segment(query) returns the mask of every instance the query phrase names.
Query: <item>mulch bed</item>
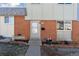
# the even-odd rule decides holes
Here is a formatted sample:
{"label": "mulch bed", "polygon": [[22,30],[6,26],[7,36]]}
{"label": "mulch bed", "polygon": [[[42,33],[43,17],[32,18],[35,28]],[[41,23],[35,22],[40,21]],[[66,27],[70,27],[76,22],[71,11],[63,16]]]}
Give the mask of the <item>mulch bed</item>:
{"label": "mulch bed", "polygon": [[0,56],[24,56],[27,51],[27,50],[29,46],[27,45],[23,42],[24,43],[20,42],[19,43],[13,42],[3,42],[5,43],[1,42],[0,43]]}
{"label": "mulch bed", "polygon": [[50,45],[52,46],[48,45],[43,45],[45,46],[41,46],[42,51],[43,51],[42,55],[45,56],[79,56],[79,47],[77,46],[74,47],[72,44],[72,46],[64,45],[58,45],[60,46],[52,45],[54,46]]}

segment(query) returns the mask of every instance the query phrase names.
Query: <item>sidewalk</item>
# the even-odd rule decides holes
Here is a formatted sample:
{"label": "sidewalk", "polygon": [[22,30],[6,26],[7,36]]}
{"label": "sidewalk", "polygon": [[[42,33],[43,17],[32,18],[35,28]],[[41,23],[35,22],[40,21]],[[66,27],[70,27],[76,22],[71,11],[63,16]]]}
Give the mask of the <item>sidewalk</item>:
{"label": "sidewalk", "polygon": [[39,39],[31,39],[28,44],[29,44],[29,47],[26,54],[24,55],[27,56],[41,56],[41,50],[40,52],[41,46],[40,48],[41,42],[41,40]]}

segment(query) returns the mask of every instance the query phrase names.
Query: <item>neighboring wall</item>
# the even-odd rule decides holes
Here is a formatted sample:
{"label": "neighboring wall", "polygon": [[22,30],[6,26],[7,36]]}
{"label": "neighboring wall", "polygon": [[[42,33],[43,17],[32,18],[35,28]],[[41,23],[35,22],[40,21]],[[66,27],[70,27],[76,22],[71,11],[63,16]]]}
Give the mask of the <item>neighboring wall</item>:
{"label": "neighboring wall", "polygon": [[[79,18],[79,2],[77,5],[77,20],[73,20],[72,23],[72,40],[77,43],[79,43],[79,20],[78,22]],[[75,9],[76,9],[76,8],[75,7]]]}
{"label": "neighboring wall", "polygon": [[21,34],[26,37],[27,41],[29,39],[30,35],[30,31],[29,27],[30,25],[29,21],[26,21],[24,16],[14,16],[15,22],[14,21],[15,27],[14,25],[15,35],[20,34]]}
{"label": "neighboring wall", "polygon": [[77,17],[76,16],[77,20],[73,20],[72,23],[72,40],[75,42],[79,43],[79,20],[78,22],[79,18],[79,3],[77,3],[77,8],[73,8],[76,9],[78,10],[76,10],[77,14],[76,13]]}
{"label": "neighboring wall", "polygon": [[[13,37],[14,36],[14,16],[8,16],[8,18],[7,19],[5,19],[5,16],[0,16],[0,35],[5,36],[5,37]],[[5,20],[7,21],[5,22]],[[7,23],[6,23],[7,22]]]}
{"label": "neighboring wall", "polygon": [[77,21],[73,20],[72,23],[72,40],[75,42],[79,43],[79,21]]}
{"label": "neighboring wall", "polygon": [[[42,42],[44,38],[45,39],[51,37],[53,39],[51,40],[56,40],[57,36],[56,27],[56,21],[54,20],[41,20],[41,27],[43,30],[41,30],[41,34]],[[44,28],[45,28],[46,29],[44,29]]]}

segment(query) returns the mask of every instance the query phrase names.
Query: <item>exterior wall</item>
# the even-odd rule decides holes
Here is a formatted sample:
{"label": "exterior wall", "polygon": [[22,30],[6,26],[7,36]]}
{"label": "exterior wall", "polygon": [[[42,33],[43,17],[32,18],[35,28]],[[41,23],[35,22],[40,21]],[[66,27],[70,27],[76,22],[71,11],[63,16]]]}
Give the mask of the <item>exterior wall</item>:
{"label": "exterior wall", "polygon": [[71,37],[72,27],[72,21],[71,21],[65,20],[67,21],[57,21],[57,41],[72,41]]}
{"label": "exterior wall", "polygon": [[77,20],[77,12],[78,14],[77,9],[77,3],[74,3],[73,6],[73,13],[74,11],[73,15],[73,19],[71,20]]}
{"label": "exterior wall", "polygon": [[71,36],[71,31],[69,30],[70,31],[64,30],[62,31],[57,31],[57,41],[72,41]]}
{"label": "exterior wall", "polygon": [[15,30],[14,31],[15,35],[20,34],[22,34],[24,36],[26,36],[24,37],[28,40],[30,36],[29,37],[30,33],[30,25],[29,21],[26,21],[24,16],[14,16],[15,21],[14,24],[15,24],[14,28]]}
{"label": "exterior wall", "polygon": [[57,41],[64,41],[64,31],[57,31]]}
{"label": "exterior wall", "polygon": [[77,18],[79,21],[79,2],[77,5]]}
{"label": "exterior wall", "polygon": [[45,30],[41,30],[41,37],[43,42],[43,39],[51,37],[53,39],[51,40],[56,40],[57,36],[56,27],[56,21],[54,20],[41,20],[41,28],[45,28]]}
{"label": "exterior wall", "polygon": [[64,6],[65,5],[56,3],[55,6],[55,19],[58,20],[64,20]]}
{"label": "exterior wall", "polygon": [[75,42],[79,43],[79,21],[77,21],[73,20],[72,23],[72,40]]}
{"label": "exterior wall", "polygon": [[42,15],[41,13],[42,20],[54,20],[55,16],[55,3],[42,3],[41,6],[42,12],[41,10]]}
{"label": "exterior wall", "polygon": [[[75,5],[74,9],[75,11],[74,16],[75,14],[75,18],[72,22],[72,40],[75,42],[79,43],[79,21],[77,21],[79,18],[79,3],[75,4],[77,3],[73,4]],[[76,19],[76,20],[75,21],[75,19]]]}
{"label": "exterior wall", "polygon": [[28,3],[26,8],[27,8],[26,12],[27,10],[27,20],[40,20],[41,19],[42,11],[41,13],[42,8],[41,10],[41,4],[37,3]]}
{"label": "exterior wall", "polygon": [[10,21],[7,23],[5,23],[5,16],[0,16],[0,35],[7,37],[13,37],[14,35],[14,17],[12,16],[7,16],[10,18],[8,20]]}
{"label": "exterior wall", "polygon": [[27,11],[26,9],[27,13],[27,17],[25,17],[29,20],[53,20],[55,15],[54,14],[54,8],[55,4],[49,3],[28,3],[27,6]]}
{"label": "exterior wall", "polygon": [[[0,31],[1,35],[8,35],[5,33],[9,31],[10,30],[13,30],[11,31],[10,31],[9,36],[10,34],[13,35],[14,35],[15,32],[15,35],[20,34],[21,34],[27,38],[25,39],[29,39],[30,37],[30,21],[28,20],[41,20],[41,27],[45,27],[45,30],[41,30],[41,37],[42,39],[51,37],[53,39],[57,39],[57,33],[56,25],[56,20],[68,20],[73,20],[72,25],[72,40],[74,41],[78,41],[78,36],[79,30],[78,25],[79,27],[79,21],[75,21],[76,19],[76,15],[78,20],[79,18],[78,14],[79,16],[79,12],[78,9],[79,11],[79,6],[78,6],[79,4],[75,5],[77,4],[64,4],[66,5],[60,4],[51,4],[53,3],[49,4],[40,4],[36,3],[38,4],[27,4],[27,13],[26,20],[25,19],[25,14],[26,16],[25,9],[26,11],[25,7],[24,9],[21,9],[17,8],[19,9],[13,8],[10,9],[9,7],[8,10],[6,10],[7,8],[0,8],[0,14],[3,15],[7,15],[5,14],[10,15],[22,15],[20,16],[14,16],[15,21],[14,22],[15,25],[10,25],[12,24],[8,25],[6,24],[2,26],[1,25],[3,24],[0,25],[2,27],[0,27],[1,28]],[[63,37],[69,34],[69,31],[67,34],[66,30],[63,34],[61,34],[59,33],[58,35],[63,36]],[[2,16],[0,19],[4,19]],[[13,11],[10,13],[10,12],[12,9]],[[14,26],[14,30],[12,29]],[[67,38],[66,36],[64,39],[66,40],[65,38]],[[77,13],[76,11],[77,8]],[[64,34],[65,33],[66,31],[66,34]],[[57,19],[55,20],[53,19]],[[3,22],[2,20],[1,22]],[[11,29],[10,28],[11,26]]]}
{"label": "exterior wall", "polygon": [[64,20],[72,20],[74,16],[73,15],[74,11],[73,13],[73,6],[74,8],[73,3],[69,3],[71,4],[65,4],[64,7]]}
{"label": "exterior wall", "polygon": [[76,15],[74,15],[76,11],[74,8],[76,7],[76,4],[70,3],[69,4],[65,3],[56,3],[55,6],[55,19],[58,20],[70,20],[75,19],[74,16]]}
{"label": "exterior wall", "polygon": [[76,20],[76,16],[77,12],[76,14],[77,4],[73,3],[65,3],[61,4],[57,3],[28,3],[27,6],[27,10],[26,8],[27,14],[26,21],[27,19],[30,20],[55,20],[53,19],[60,20],[74,20],[72,19]]}

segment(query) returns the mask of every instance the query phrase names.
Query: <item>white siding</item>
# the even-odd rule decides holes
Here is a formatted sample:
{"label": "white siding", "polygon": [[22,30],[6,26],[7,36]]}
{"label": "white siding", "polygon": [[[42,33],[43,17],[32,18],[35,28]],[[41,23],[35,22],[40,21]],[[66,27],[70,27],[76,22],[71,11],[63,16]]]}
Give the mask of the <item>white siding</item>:
{"label": "white siding", "polygon": [[71,31],[57,31],[57,41],[72,41],[71,38]]}
{"label": "white siding", "polygon": [[43,3],[42,6],[42,18],[46,20],[53,20],[55,17],[54,13],[55,14],[54,12],[55,10],[54,11],[55,7],[54,9],[55,5],[54,3]]}
{"label": "white siding", "polygon": [[55,20],[63,20],[64,14],[63,16],[64,9],[63,11],[64,5],[62,4],[56,4],[55,7]]}
{"label": "white siding", "polygon": [[6,26],[4,24],[4,16],[0,16],[0,35],[5,35],[6,31]]}
{"label": "white siding", "polygon": [[8,25],[7,28],[7,34],[9,35],[6,35],[10,37],[14,36],[14,25]]}
{"label": "white siding", "polygon": [[64,31],[64,41],[72,41],[71,36],[71,31],[70,30],[68,31]]}
{"label": "white siding", "polygon": [[71,3],[73,4],[69,4],[63,3],[65,4],[53,3],[35,3],[37,4],[34,3],[30,4],[32,3],[28,3],[27,6],[27,15],[26,19],[31,20],[54,20],[52,19],[57,20],[75,20],[77,17],[77,4],[75,3],[76,4]]}
{"label": "white siding", "polygon": [[27,19],[32,20],[39,20],[41,17],[41,5],[38,3],[35,4],[35,3],[31,4],[27,4]]}
{"label": "white siding", "polygon": [[27,10],[26,8],[27,16],[25,18],[27,19],[25,20],[30,20],[32,17],[31,13],[32,14],[31,8],[32,10],[31,5],[30,3],[27,3],[27,8],[26,6]]}
{"label": "white siding", "polygon": [[64,20],[72,20],[73,18],[73,4],[64,4]]}
{"label": "white siding", "polygon": [[57,41],[64,41],[64,31],[57,31]]}
{"label": "white siding", "polygon": [[14,17],[12,17],[14,16],[10,17],[10,23],[8,24],[7,25],[4,21],[4,16],[0,16],[0,35],[7,36],[8,37],[12,37],[14,34]]}
{"label": "white siding", "polygon": [[74,12],[73,14],[74,16],[72,20],[77,20],[77,3],[74,3],[73,11],[74,9],[73,13]]}
{"label": "white siding", "polygon": [[8,28],[9,33],[7,34],[11,37],[14,36],[14,16],[10,16],[9,19],[10,17],[9,23],[7,28]]}
{"label": "white siding", "polygon": [[27,4],[27,17],[25,17],[26,19],[31,20],[53,20],[55,17],[54,9],[55,5],[54,7],[55,4],[49,3],[51,4],[47,3],[42,3],[40,4]]}

